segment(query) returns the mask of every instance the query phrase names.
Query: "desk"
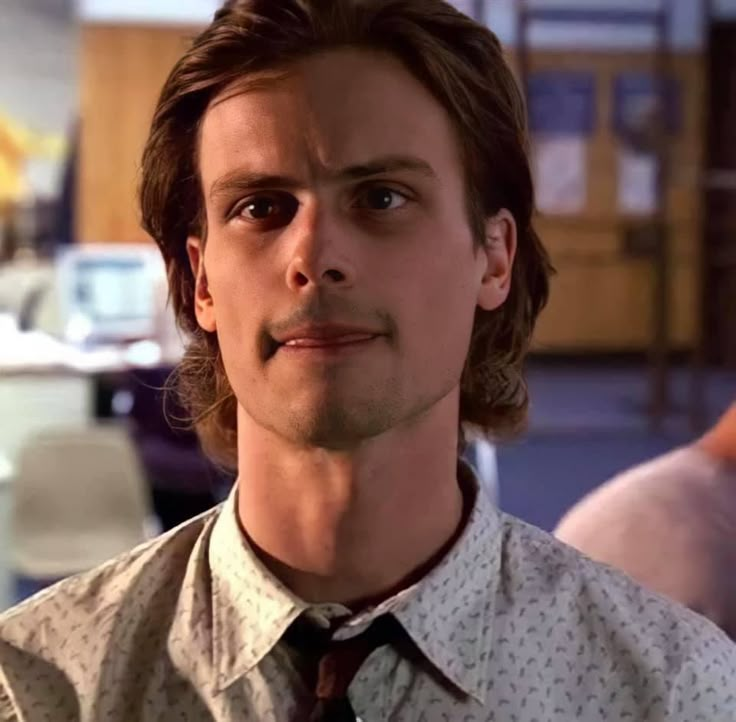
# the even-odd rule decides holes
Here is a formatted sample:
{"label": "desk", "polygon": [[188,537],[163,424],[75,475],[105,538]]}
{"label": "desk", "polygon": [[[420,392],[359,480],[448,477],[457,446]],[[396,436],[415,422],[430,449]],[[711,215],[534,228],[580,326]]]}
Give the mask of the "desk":
{"label": "desk", "polygon": [[161,365],[175,365],[180,359],[183,352],[183,344],[177,339],[163,347],[153,340],[145,340],[116,344],[101,344],[90,347],[82,347],[69,344],[41,331],[20,331],[11,317],[6,314],[0,314],[0,377],[36,374],[79,374],[90,375],[106,372],[119,372]]}
{"label": "desk", "polygon": [[0,319],[0,453],[13,466],[19,450],[28,437],[48,426],[83,426],[94,420],[96,388],[102,379],[117,374],[123,375],[132,370],[160,365],[175,365],[181,357],[181,346],[164,350],[154,341],[141,341],[131,344],[99,346],[87,349],[71,346],[41,332],[19,332],[9,321]]}

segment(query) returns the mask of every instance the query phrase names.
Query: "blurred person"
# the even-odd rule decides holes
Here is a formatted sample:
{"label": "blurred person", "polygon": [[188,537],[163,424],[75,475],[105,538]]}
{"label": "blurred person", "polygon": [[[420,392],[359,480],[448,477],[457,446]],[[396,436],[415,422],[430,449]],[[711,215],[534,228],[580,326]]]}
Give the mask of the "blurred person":
{"label": "blurred person", "polygon": [[736,681],[736,649],[710,622],[661,598],[493,507],[467,465],[458,462],[466,429],[498,438],[521,427],[528,407],[522,365],[534,323],[547,298],[549,260],[532,226],[533,195],[522,100],[496,36],[440,0],[231,0],[174,68],[162,91],[143,159],[141,199],[144,224],[165,255],[175,313],[191,340],[177,374],[203,446],[217,462],[238,470],[237,485],[222,507],[95,571],[59,585],[0,618],[0,685],[6,718],[32,722],[50,717],[73,720],[415,720],[570,719],[732,720]]}
{"label": "blurred person", "polygon": [[609,481],[583,499],[565,515],[555,531],[557,537],[595,559],[621,569],[643,585],[672,598],[708,617],[736,641],[736,405],[735,401],[715,426],[698,441],[628,470]]}
{"label": "blurred person", "polygon": [[181,421],[185,412],[171,395],[164,396],[164,391],[171,369],[166,366],[146,369],[139,369],[132,373],[130,381],[132,404],[128,417],[131,434],[149,484],[154,511],[164,531],[171,529],[189,519],[215,506],[222,495],[221,490],[226,483],[222,475],[202,451],[196,434],[191,428],[182,428]]}

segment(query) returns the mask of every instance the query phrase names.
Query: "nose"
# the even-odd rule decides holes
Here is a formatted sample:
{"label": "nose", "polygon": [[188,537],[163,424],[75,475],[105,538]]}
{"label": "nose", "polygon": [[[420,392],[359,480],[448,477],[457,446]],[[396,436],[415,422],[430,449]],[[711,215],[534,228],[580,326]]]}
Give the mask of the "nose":
{"label": "nose", "polygon": [[302,291],[310,287],[350,288],[355,283],[355,265],[352,259],[348,232],[339,223],[328,218],[324,213],[304,218],[302,223],[295,229],[296,236],[287,269],[287,284],[292,291]]}

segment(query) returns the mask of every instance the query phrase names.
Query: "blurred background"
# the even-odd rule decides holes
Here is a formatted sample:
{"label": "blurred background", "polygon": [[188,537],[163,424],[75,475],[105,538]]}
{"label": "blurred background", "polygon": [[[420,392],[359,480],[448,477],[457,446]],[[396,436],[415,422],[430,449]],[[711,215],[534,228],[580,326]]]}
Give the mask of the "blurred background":
{"label": "blurred background", "polygon": [[[497,448],[483,447],[473,457],[503,509],[550,531],[569,506],[617,472],[695,439],[736,397],[736,0],[456,0],[457,7],[489,25],[501,37],[528,100],[539,213],[538,228],[557,268],[550,304],[540,320],[529,365],[532,406],[528,431],[517,441]],[[219,3],[205,0],[0,0],[0,609],[49,582],[91,566],[211,506],[225,494],[231,479],[206,461],[172,401],[164,410],[162,388],[183,347],[166,304],[165,275],[156,250],[139,227],[135,198],[140,153],[160,85],[189,40],[209,20]]]}

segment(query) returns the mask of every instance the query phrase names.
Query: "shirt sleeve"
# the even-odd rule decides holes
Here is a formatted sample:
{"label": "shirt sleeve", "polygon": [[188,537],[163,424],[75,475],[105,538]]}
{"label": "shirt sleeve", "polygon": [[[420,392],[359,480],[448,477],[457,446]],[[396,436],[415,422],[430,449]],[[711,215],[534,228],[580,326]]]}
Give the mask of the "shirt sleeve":
{"label": "shirt sleeve", "polygon": [[10,697],[9,693],[2,680],[0,671],[0,722],[22,722]]}

